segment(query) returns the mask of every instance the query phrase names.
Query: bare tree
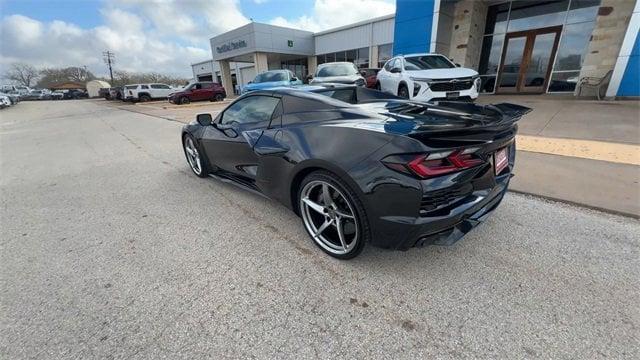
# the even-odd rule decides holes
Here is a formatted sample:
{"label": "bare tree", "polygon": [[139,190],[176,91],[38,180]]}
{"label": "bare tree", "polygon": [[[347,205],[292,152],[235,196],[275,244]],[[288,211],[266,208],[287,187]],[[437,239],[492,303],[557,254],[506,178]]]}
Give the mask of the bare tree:
{"label": "bare tree", "polygon": [[68,82],[78,82],[83,83],[95,79],[95,75],[83,67],[69,67],[65,68],[51,68],[43,69],[40,73],[41,77],[38,83],[38,87],[45,88],[49,88],[58,84]]}
{"label": "bare tree", "polygon": [[13,63],[5,73],[4,76],[7,79],[11,80],[20,84],[21,85],[29,87],[36,82],[39,72],[34,66],[24,63]]}

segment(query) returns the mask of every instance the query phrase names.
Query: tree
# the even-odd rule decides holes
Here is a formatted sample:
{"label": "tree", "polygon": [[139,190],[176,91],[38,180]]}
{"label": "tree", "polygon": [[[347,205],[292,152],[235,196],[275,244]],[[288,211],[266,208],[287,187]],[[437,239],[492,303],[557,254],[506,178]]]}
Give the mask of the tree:
{"label": "tree", "polygon": [[41,78],[38,83],[38,87],[43,88],[49,88],[56,85],[67,82],[80,82],[82,83],[96,79],[94,74],[82,67],[69,67],[65,68],[50,68],[44,69],[40,72]]}
{"label": "tree", "polygon": [[23,63],[13,63],[5,73],[4,76],[7,79],[16,82],[20,85],[29,87],[36,82],[39,74],[38,70],[33,66],[29,64]]}

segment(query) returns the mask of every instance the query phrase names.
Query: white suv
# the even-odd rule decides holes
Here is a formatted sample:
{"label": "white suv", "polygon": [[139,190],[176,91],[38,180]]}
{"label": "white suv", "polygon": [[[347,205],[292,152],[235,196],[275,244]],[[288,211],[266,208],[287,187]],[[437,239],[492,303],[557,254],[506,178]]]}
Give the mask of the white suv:
{"label": "white suv", "polygon": [[408,99],[421,101],[440,100],[462,100],[473,101],[478,97],[480,86],[480,79],[478,73],[471,69],[458,67],[442,54],[423,54],[401,55],[388,60],[382,69],[378,72],[376,86],[379,90]]}
{"label": "white suv", "polygon": [[170,85],[155,83],[150,84],[134,84],[125,86],[125,100],[128,101],[143,101],[141,102],[149,101],[153,99],[167,99],[168,95],[175,91]]}

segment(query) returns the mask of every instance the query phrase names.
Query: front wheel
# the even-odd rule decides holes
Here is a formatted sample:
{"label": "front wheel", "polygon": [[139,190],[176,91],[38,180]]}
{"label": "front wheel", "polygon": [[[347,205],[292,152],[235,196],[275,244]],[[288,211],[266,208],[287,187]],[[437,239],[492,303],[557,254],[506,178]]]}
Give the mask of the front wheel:
{"label": "front wheel", "polygon": [[364,208],[356,193],[333,174],[325,171],[317,171],[307,176],[302,182],[298,196],[298,205],[304,226],[314,243],[330,256],[340,259],[350,259],[356,257],[363,249],[366,242],[370,239],[371,235]]}
{"label": "front wheel", "polygon": [[180,98],[179,103],[179,104],[184,105],[188,104],[190,103],[190,99],[188,97],[184,96]]}
{"label": "front wheel", "polygon": [[195,175],[199,177],[204,178],[209,175],[210,171],[207,161],[202,155],[195,141],[191,135],[186,134],[183,139],[183,145],[184,151],[187,161]]}
{"label": "front wheel", "polygon": [[398,96],[404,99],[409,99],[409,92],[407,87],[405,86],[407,85],[401,85],[398,90]]}

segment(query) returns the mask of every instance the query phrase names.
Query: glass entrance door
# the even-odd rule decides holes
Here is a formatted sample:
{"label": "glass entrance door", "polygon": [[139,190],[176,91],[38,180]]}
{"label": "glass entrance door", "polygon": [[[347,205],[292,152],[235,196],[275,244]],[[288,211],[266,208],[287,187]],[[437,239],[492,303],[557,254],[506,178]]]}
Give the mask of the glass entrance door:
{"label": "glass entrance door", "polygon": [[550,77],[551,65],[555,56],[562,26],[511,33],[506,35],[497,87],[497,93],[544,93]]}

